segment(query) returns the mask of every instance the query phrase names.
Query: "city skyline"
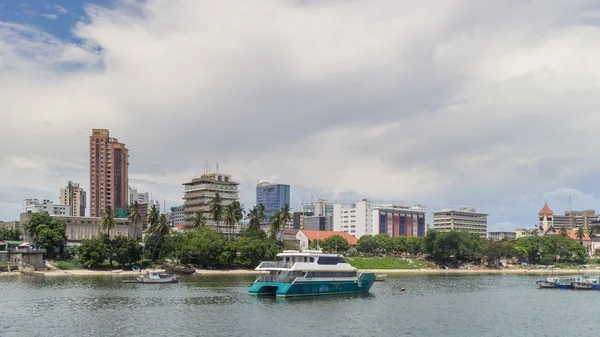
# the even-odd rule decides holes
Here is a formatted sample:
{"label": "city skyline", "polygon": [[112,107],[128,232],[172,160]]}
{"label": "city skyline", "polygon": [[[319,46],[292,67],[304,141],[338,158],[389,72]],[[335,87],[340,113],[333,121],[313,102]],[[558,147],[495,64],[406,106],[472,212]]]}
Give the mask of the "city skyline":
{"label": "city skyline", "polygon": [[[598,27],[586,18],[596,3],[590,0],[545,5],[543,1],[475,4],[469,1],[444,2],[432,9],[427,4],[391,1],[381,3],[325,1],[267,2],[271,12],[245,2],[136,2],[127,4],[93,0],[86,9],[78,2],[62,7],[46,7],[42,1],[30,1],[27,8],[8,2],[0,15],[0,43],[3,47],[0,63],[0,101],[4,103],[2,141],[0,145],[0,219],[15,220],[24,198],[56,199],[56,191],[68,181],[79,181],[91,200],[87,139],[93,127],[107,128],[131,149],[129,184],[154,195],[169,206],[182,205],[182,183],[202,174],[204,162],[217,163],[239,183],[241,203],[252,206],[256,180],[290,184],[293,209],[314,197],[349,203],[366,198],[375,202],[425,205],[431,211],[451,207],[471,206],[488,214],[488,231],[499,231],[534,226],[538,209],[547,201],[556,213],[568,209],[600,209],[600,185],[595,178],[600,160],[595,155],[595,132],[599,124],[596,63]],[[233,4],[241,10],[232,13]]]}

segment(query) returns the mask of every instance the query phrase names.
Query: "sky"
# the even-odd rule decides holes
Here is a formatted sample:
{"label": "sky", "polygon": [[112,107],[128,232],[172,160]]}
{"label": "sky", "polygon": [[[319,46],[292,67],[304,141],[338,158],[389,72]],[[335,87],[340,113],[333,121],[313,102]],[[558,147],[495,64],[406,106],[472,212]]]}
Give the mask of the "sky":
{"label": "sky", "polygon": [[130,186],[149,192],[168,206],[182,205],[183,183],[203,173],[205,162],[239,182],[241,203],[254,205],[256,181],[291,184],[291,206],[297,208],[302,201],[324,197],[335,202],[352,202],[367,198],[374,201],[426,205],[430,211],[470,205],[487,214],[489,232],[533,226],[545,201],[558,214],[567,209],[600,209],[600,156],[596,153],[600,123],[600,6],[596,0],[550,2],[543,0],[470,1],[326,0],[203,1],[175,0],[32,1],[0,0],[0,220],[18,220],[24,198],[52,199],[58,203],[59,189],[72,179],[89,191],[89,137],[92,128],[106,128],[130,149]]}

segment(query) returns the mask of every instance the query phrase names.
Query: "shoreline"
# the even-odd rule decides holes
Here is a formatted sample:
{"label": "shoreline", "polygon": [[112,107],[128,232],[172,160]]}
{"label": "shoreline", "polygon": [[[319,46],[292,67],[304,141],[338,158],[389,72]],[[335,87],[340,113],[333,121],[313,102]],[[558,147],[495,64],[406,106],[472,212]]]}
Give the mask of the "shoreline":
{"label": "shoreline", "polygon": [[[527,269],[519,268],[517,269],[415,269],[360,269],[359,272],[373,272],[377,274],[404,275],[501,275],[505,274],[510,275],[557,275],[580,274],[587,274],[600,275],[600,270],[592,269],[575,269],[571,268],[550,270],[546,269]],[[54,269],[52,270],[35,272],[35,275],[54,277],[77,276],[100,276],[123,277],[135,277],[144,274],[136,271],[106,270],[89,270],[85,269],[65,270],[60,270]],[[198,269],[196,274],[190,275],[198,277],[204,275],[212,276],[239,275],[258,275],[267,273],[261,271],[240,269],[226,270],[204,270]],[[0,276],[7,275],[22,275],[16,271],[14,272],[6,272],[0,273]],[[160,268],[153,271],[165,271]]]}

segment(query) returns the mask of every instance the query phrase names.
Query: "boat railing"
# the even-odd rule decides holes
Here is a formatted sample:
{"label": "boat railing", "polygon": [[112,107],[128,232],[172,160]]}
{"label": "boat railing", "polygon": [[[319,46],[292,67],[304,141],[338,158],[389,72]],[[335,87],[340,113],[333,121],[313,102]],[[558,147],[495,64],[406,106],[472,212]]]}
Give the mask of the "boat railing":
{"label": "boat railing", "polygon": [[288,263],[281,261],[264,261],[262,262],[261,262],[257,269],[279,268],[290,268],[294,265],[292,263]]}
{"label": "boat railing", "polygon": [[271,275],[259,275],[256,281],[259,282],[270,282],[289,283],[293,283],[296,279],[298,277],[293,276],[289,276]]}

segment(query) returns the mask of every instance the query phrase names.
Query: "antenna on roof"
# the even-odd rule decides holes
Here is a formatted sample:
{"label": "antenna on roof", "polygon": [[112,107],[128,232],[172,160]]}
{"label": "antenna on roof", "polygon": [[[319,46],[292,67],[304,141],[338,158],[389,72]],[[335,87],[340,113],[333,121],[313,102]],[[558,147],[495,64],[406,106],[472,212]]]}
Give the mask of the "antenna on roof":
{"label": "antenna on roof", "polygon": [[217,161],[216,166],[216,172],[218,175],[219,171],[219,165]]}

